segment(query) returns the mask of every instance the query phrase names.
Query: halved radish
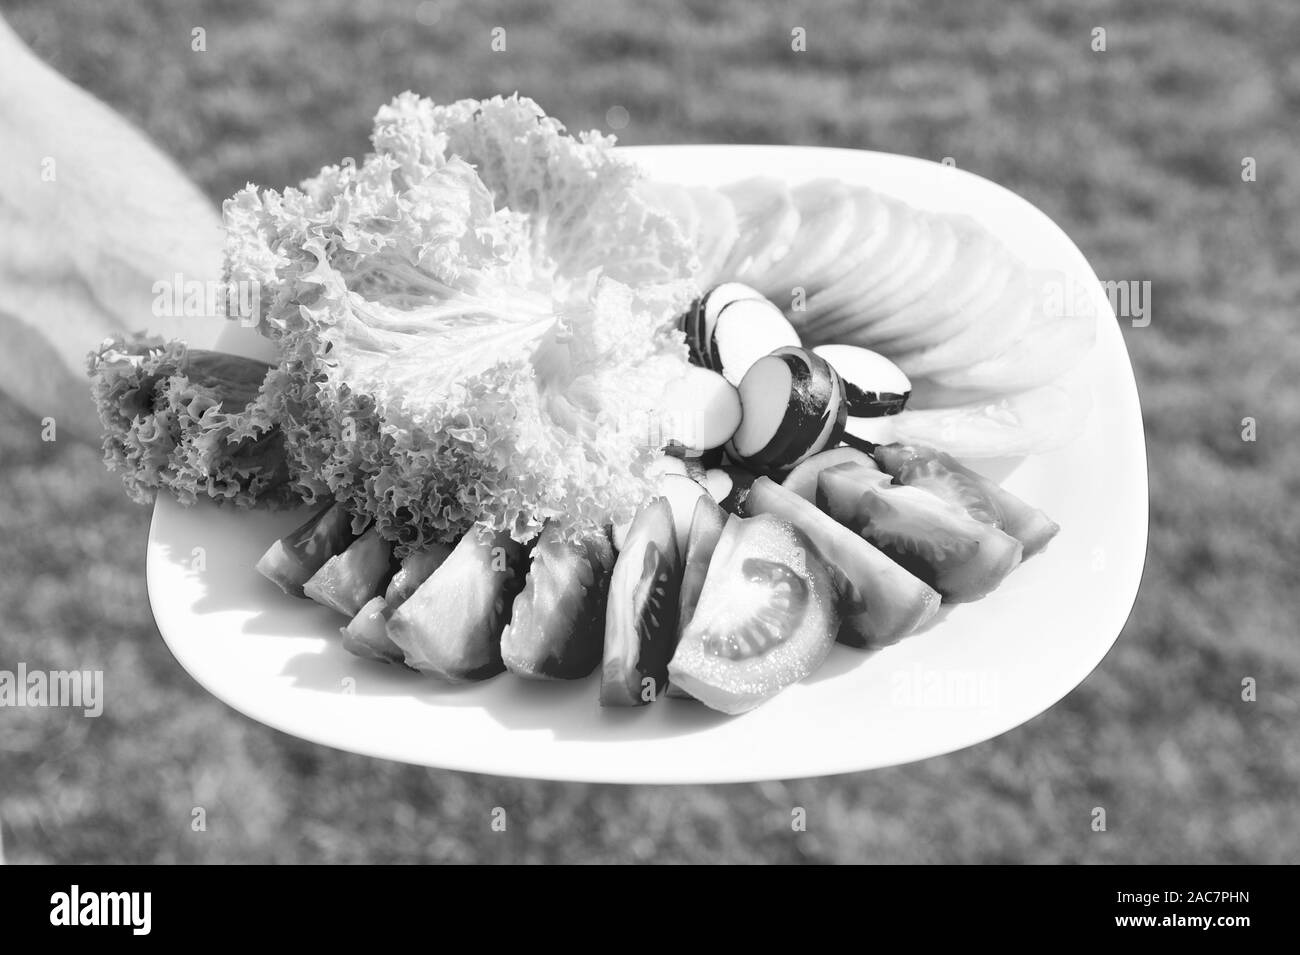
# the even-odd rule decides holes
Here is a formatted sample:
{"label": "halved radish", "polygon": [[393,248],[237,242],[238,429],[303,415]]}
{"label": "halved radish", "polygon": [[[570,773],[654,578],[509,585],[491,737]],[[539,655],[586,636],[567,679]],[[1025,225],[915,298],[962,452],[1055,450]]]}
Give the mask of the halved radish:
{"label": "halved radish", "polygon": [[730,302],[719,312],[708,344],[710,360],[708,365],[734,385],[738,385],[748,370],[759,359],[781,347],[790,346],[798,347],[801,343],[799,335],[778,307],[765,299],[741,299]]}
{"label": "halved radish", "polygon": [[847,413],[843,383],[836,371],[825,359],[801,348],[784,347],[761,359],[752,366],[739,386],[742,414],[740,426],[726,447],[729,456],[761,471],[778,471],[792,468],[811,455],[836,444],[843,434]]}
{"label": "halved radish", "polygon": [[694,302],[679,322],[685,333],[692,363],[720,373],[732,384],[738,384],[750,366],[759,358],[782,346],[801,344],[798,334],[779,308],[750,286],[734,281],[715,286]]}
{"label": "halved radish", "polygon": [[875,417],[902,412],[911,393],[911,381],[892,361],[879,353],[852,345],[833,344],[817,346],[812,351],[831,365],[843,380],[848,414],[855,417]]}
{"label": "halved radish", "polygon": [[750,300],[764,301],[763,294],[745,284],[737,282],[725,282],[711,288],[692,302],[679,321],[680,326],[684,332],[692,363],[711,369],[712,350],[710,344],[719,313],[727,306],[737,301]]}
{"label": "halved radish", "polygon": [[736,388],[714,371],[690,365],[680,382],[670,389],[661,412],[661,436],[665,443],[679,445],[686,449],[701,451],[721,446],[735,433],[741,422],[741,405]]}

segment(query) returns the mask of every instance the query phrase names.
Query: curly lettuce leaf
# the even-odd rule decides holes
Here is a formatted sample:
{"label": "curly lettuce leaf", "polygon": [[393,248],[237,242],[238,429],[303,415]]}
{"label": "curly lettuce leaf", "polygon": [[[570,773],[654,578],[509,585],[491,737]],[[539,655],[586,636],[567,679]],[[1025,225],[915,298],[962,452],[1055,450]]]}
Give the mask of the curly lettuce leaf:
{"label": "curly lettuce leaf", "polygon": [[203,497],[244,507],[258,504],[273,507],[295,505],[300,498],[291,486],[283,434],[256,400],[269,368],[266,363],[221,353],[187,349],[184,343],[142,335],[108,339],[89,357],[88,368],[103,430],[104,459],[109,470],[119,474],[130,498],[148,504],[160,489],[170,492],[185,506]]}
{"label": "curly lettuce leaf", "polygon": [[283,431],[297,491],[312,500],[328,495],[374,523],[403,553],[436,541],[450,541],[475,522],[527,541],[551,518],[579,533],[627,516],[649,489],[644,467],[654,455],[652,419],[666,389],[686,368],[685,348],[673,320],[689,295],[694,256],[677,227],[636,196],[636,168],[609,154],[609,142],[593,135],[572,139],[529,100],[511,98],[439,107],[406,93],[378,113],[373,152],[360,166],[329,167],[294,191],[243,190],[226,203],[229,278],[261,286],[259,326],[279,347],[281,362],[267,379],[262,402]]}

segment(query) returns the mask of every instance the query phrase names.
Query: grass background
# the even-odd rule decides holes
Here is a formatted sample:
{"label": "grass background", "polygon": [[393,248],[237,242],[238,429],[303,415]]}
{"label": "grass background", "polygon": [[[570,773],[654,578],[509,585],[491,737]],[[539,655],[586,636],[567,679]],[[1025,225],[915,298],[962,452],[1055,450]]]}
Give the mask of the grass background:
{"label": "grass background", "polygon": [[[40,55],[143,127],[218,201],[248,180],[286,185],[345,155],[360,155],[375,107],[407,87],[443,100],[521,89],[573,128],[604,127],[611,106],[627,109],[624,143],[765,142],[863,147],[955,161],[1024,195],[1066,228],[1104,279],[1151,280],[1155,307],[1149,328],[1124,328],[1143,398],[1151,467],[1152,531],[1144,586],[1124,636],[1097,671],[1060,705],[1015,731],[953,756],[869,774],[761,785],[649,788],[538,783],[412,768],[334,752],[277,733],[231,712],[186,677],[155,633],[142,574],[149,513],[128,503],[91,448],[40,442],[38,424],[0,396],[0,667],[105,668],[111,704],[98,721],[51,709],[0,713],[0,816],[10,862],[768,861],[969,862],[1282,862],[1300,857],[1295,793],[1300,786],[1300,658],[1295,557],[1300,551],[1296,303],[1300,298],[1300,174],[1295,117],[1300,114],[1300,7],[1286,0],[1231,5],[1204,0],[1003,4],[675,2],[473,3],[354,0],[202,3],[5,0],[0,10]],[[789,831],[792,805],[807,807],[808,832]],[[508,832],[489,830],[492,806],[509,810]],[[490,52],[490,29],[506,27],[507,52]],[[807,53],[790,51],[792,27],[807,29]],[[1107,832],[1090,830],[1092,806],[1107,808]],[[207,53],[190,51],[193,27],[207,29]],[[1258,419],[1258,441],[1241,440],[1242,417]],[[1241,181],[1244,156],[1258,161],[1258,182]],[[190,831],[194,806],[206,808],[207,832]],[[1256,678],[1258,702],[1241,701],[1241,681]],[[1107,52],[1090,49],[1093,27],[1106,28]]]}

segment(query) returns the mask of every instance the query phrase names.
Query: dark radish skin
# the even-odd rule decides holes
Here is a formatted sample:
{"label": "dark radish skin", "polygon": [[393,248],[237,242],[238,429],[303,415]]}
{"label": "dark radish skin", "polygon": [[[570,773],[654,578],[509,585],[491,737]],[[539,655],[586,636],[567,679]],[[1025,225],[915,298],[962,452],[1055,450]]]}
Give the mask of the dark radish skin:
{"label": "dark radish skin", "polygon": [[930,620],[940,607],[940,595],[868,542],[821,511],[817,506],[766,477],[760,477],[754,483],[746,503],[751,512],[772,514],[792,523],[806,535],[837,577],[840,620],[838,641],[854,648],[876,649],[896,643]]}
{"label": "dark radish skin", "polygon": [[834,344],[818,346],[812,351],[835,368],[843,381],[849,416],[866,418],[897,414],[904,409],[912,390],[911,381],[892,361],[876,352],[853,345]]}
{"label": "dark radish skin", "polygon": [[740,384],[742,415],[740,427],[727,446],[727,455],[758,472],[769,473],[787,471],[815,453],[838,444],[844,436],[847,413],[843,384],[833,367],[817,355],[801,348],[780,348],[754,364]]}
{"label": "dark radish skin", "polygon": [[[747,516],[745,504],[750,489],[756,477],[754,473],[746,469],[733,465],[711,470],[707,472],[720,482],[725,479],[727,484],[725,493],[715,496],[713,482],[709,484],[710,495],[715,497],[722,509],[729,514]],[[714,472],[720,472],[717,476]]]}
{"label": "dark radish skin", "polygon": [[890,444],[877,447],[874,456],[879,466],[901,484],[922,488],[966,509],[973,518],[998,528],[1020,541],[1023,547],[1022,559],[1042,551],[1061,528],[1042,511],[1030,505],[989,479],[966,467],[950,455],[929,446]]}
{"label": "dark radish skin", "polygon": [[599,703],[603,706],[640,706],[653,702],[666,690],[669,662],[677,642],[676,624],[682,568],[676,540],[673,515],[668,501],[660,496],[639,509],[616,560],[610,583],[605,624],[605,635]]}
{"label": "dark radish skin", "polygon": [[712,287],[690,305],[679,322],[685,336],[691,361],[695,364],[716,371],[720,370],[714,363],[713,335],[720,314],[728,305],[738,301],[767,301],[760,292],[747,285],[736,282],[728,282]]}
{"label": "dark radish skin", "polygon": [[305,598],[303,586],[330,558],[344,551],[358,536],[352,529],[352,518],[340,505],[331,503],[315,513],[305,522],[272,544],[257,563],[256,569],[289,595]]}
{"label": "dark radish skin", "polygon": [[[751,289],[747,295],[730,299],[717,309],[714,317],[696,325],[697,333],[702,336],[691,345],[704,366],[719,373],[733,385],[738,385],[755,361],[781,347],[798,347],[801,343],[797,332],[777,306]],[[705,316],[712,310],[705,308]]]}

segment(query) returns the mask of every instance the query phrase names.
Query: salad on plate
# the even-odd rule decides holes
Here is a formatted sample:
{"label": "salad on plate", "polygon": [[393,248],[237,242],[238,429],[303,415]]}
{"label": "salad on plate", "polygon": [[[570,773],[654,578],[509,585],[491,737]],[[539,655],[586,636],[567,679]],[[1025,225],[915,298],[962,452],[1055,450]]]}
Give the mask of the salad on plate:
{"label": "salad on plate", "polygon": [[1091,346],[1095,323],[1047,308],[1046,283],[975,220],[918,209],[875,190],[826,177],[792,185],[773,178],[746,179],[718,189],[651,182],[600,133],[574,135],[521,96],[439,105],[407,92],[379,111],[366,160],[328,167],[295,189],[244,188],[224,205],[231,316],[266,339],[270,362],[145,336],[107,340],[88,359],[108,463],[132,498],[304,511],[301,525],[268,547],[255,569],[286,593],[338,611],[342,646],[360,658],[459,683],[509,674],[531,680],[576,680],[600,672],[599,704],[630,707],[678,697],[733,715],[749,710],[817,670],[835,644],[881,650],[928,626],[940,604],[980,600],[1060,530],[1048,516],[970,467],[977,460],[1039,453],[1074,439],[1088,413],[1089,391],[1074,370]]}

